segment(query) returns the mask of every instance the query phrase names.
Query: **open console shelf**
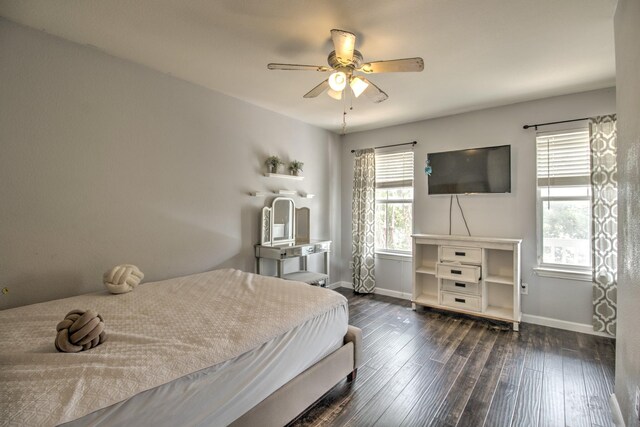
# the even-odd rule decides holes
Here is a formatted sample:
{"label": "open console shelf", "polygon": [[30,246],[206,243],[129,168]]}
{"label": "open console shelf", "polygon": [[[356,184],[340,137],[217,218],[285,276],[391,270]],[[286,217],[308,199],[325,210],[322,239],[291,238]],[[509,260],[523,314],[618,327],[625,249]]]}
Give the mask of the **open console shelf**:
{"label": "open console shelf", "polygon": [[433,307],[512,323],[514,330],[518,331],[521,318],[520,297],[521,263],[521,239],[513,239],[417,234],[413,236],[413,274],[412,305],[414,309],[418,306]]}

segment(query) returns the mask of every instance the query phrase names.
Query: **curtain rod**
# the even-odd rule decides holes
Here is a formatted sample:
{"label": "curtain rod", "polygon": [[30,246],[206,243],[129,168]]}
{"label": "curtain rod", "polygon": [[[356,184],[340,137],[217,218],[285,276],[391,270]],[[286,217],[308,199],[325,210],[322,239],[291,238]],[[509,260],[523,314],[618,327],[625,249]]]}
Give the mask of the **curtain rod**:
{"label": "curtain rod", "polygon": [[537,130],[538,126],[545,126],[549,125],[565,123],[574,122],[578,121],[589,120],[589,118],[578,118],[580,119],[575,119],[559,121],[553,122],[541,123],[529,125],[525,125],[524,124],[523,129],[527,129],[533,127]]}
{"label": "curtain rod", "polygon": [[[417,143],[417,141],[411,141],[413,142],[395,144],[382,146],[374,147],[372,148],[377,149],[392,147],[405,145],[409,145],[415,146]],[[351,153],[355,153],[356,150],[351,150]]]}

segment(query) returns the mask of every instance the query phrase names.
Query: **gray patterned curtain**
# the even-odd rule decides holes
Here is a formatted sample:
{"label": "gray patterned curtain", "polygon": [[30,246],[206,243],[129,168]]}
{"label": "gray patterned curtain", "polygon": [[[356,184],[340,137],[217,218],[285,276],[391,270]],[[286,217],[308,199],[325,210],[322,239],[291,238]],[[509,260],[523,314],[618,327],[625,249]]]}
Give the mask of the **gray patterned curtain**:
{"label": "gray patterned curtain", "polygon": [[372,293],[375,288],[375,272],[374,257],[375,235],[375,156],[374,149],[356,150],[353,188],[352,211],[352,237],[353,289],[359,293]]}
{"label": "gray patterned curtain", "polygon": [[593,296],[593,323],[594,331],[603,332],[616,336],[617,301],[617,206],[616,115],[606,115],[589,119],[591,163],[592,210]]}

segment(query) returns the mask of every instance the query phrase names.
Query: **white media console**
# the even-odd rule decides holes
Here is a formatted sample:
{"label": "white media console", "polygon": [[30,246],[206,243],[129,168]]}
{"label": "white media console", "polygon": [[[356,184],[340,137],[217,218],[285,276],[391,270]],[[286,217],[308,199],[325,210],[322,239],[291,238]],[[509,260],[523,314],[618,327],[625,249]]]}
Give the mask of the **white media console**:
{"label": "white media console", "polygon": [[494,238],[441,235],[413,234],[413,271],[412,304],[414,311],[418,305],[453,311],[512,323],[514,330],[518,331],[521,318],[520,297],[521,269],[521,239]]}

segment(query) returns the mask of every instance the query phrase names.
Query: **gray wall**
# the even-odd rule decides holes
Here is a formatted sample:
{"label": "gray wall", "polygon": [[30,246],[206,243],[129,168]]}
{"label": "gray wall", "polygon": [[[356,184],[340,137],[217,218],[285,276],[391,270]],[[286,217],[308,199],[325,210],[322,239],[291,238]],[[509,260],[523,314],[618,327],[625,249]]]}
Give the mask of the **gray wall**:
{"label": "gray wall", "polygon": [[[342,139],[331,133],[85,47],[0,19],[0,145],[0,285],[10,287],[9,295],[0,297],[0,309],[100,289],[102,272],[115,264],[129,262],[140,266],[149,281],[227,266],[253,270],[252,244],[258,240],[257,216],[265,201],[247,196],[254,190],[294,189],[318,195],[313,200],[296,199],[298,205],[312,208],[312,237],[333,239],[332,278],[350,282],[349,262],[351,222],[352,148],[418,140],[416,151],[416,177],[415,232],[447,234],[448,198],[426,196],[423,162],[427,152],[508,143],[513,147],[513,194],[461,198],[473,235],[525,238],[523,247],[524,279],[531,284],[529,296],[522,297],[524,313],[589,324],[591,316],[591,288],[589,283],[539,278],[530,271],[535,262],[535,169],[533,131],[522,131],[521,124],[615,112],[615,91],[610,89],[547,99],[348,135]],[[378,285],[401,296],[410,294],[410,263],[390,257],[378,259]],[[304,182],[282,182],[261,177],[263,159],[270,153],[305,161]],[[465,233],[460,217],[454,215],[454,234]]]}
{"label": "gray wall", "polygon": [[619,249],[618,268],[618,317],[616,351],[616,370],[615,393],[625,420],[627,427],[638,426],[640,422],[633,408],[636,391],[640,384],[640,334],[638,330],[640,323],[640,236],[640,45],[640,0],[619,0],[615,16],[615,29],[617,89],[618,137],[619,216],[618,239]]}
{"label": "gray wall", "polygon": [[[343,253],[350,253],[351,210],[353,159],[350,149],[414,141],[418,141],[415,151],[416,168],[414,219],[415,233],[448,234],[449,197],[443,196],[428,196],[424,171],[426,153],[484,146],[512,144],[512,193],[500,195],[461,196],[460,201],[465,213],[472,235],[481,236],[523,238],[523,280],[530,284],[529,295],[522,297],[523,313],[585,324],[591,324],[592,283],[539,277],[531,270],[536,264],[536,229],[535,130],[522,130],[523,124],[586,117],[615,112],[615,88],[600,90],[522,103],[365,132],[346,135],[342,149],[342,210],[343,232],[342,237]],[[377,286],[399,292],[410,292],[410,277],[407,281],[378,280]],[[467,234],[458,211],[454,209],[453,222],[453,234]],[[377,270],[398,267],[386,265],[403,261],[379,260]],[[351,281],[349,270],[345,267],[343,280]],[[384,279],[391,275],[378,276]]]}
{"label": "gray wall", "polygon": [[[10,294],[0,297],[0,309],[102,289],[102,272],[119,263],[135,263],[151,281],[222,267],[232,267],[254,271],[253,245],[258,239],[258,217],[265,200],[248,196],[251,190],[293,189],[316,194],[316,199],[295,199],[299,206],[311,207],[312,237],[339,240],[340,232],[340,149],[337,135],[112,56],[0,19],[0,286],[9,286]],[[269,179],[262,176],[264,160],[269,153],[305,162],[303,182]],[[333,256],[334,265],[341,252],[337,244]]]}

